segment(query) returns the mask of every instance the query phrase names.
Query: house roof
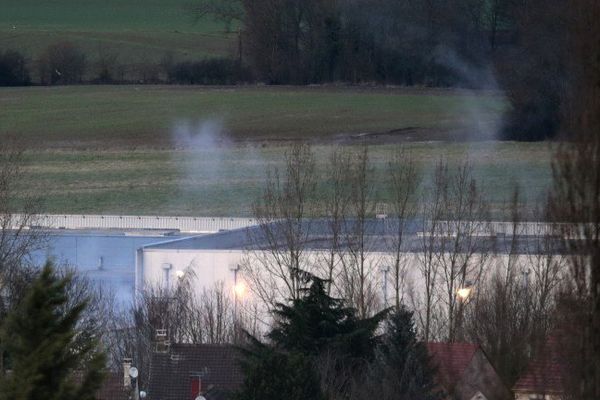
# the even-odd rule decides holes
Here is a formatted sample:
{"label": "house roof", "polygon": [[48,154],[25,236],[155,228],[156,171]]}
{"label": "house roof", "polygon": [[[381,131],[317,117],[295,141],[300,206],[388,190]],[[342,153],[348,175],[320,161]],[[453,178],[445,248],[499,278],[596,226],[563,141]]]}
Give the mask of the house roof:
{"label": "house roof", "polygon": [[243,382],[243,375],[238,363],[238,352],[232,345],[192,344],[176,344],[171,346],[168,353],[153,353],[151,361],[148,394],[148,400],[191,400],[191,394],[192,378],[200,377],[202,390],[201,394],[208,400],[219,400],[225,398],[227,394],[239,388]]}
{"label": "house roof", "polygon": [[427,345],[428,352],[432,358],[433,363],[437,368],[438,376],[442,385],[448,392],[452,392],[457,383],[459,382],[468,366],[469,366],[475,354],[479,349],[479,345],[467,343],[428,342]]}
{"label": "house roof", "polygon": [[[101,387],[98,390],[95,395],[95,400],[129,400],[130,391],[124,385],[124,379],[123,374],[111,371],[106,371]],[[79,385],[82,384],[83,378],[83,371],[78,370],[73,373],[72,377],[75,383]]]}
{"label": "house roof", "polygon": [[531,360],[526,369],[514,385],[513,391],[518,392],[551,393],[563,393],[563,365],[559,340],[555,337],[550,337],[535,357]]}
{"label": "house roof", "polygon": [[124,386],[124,379],[122,374],[111,372],[106,375],[102,385],[100,389],[96,394],[96,400],[129,400],[129,392]]}
{"label": "house roof", "polygon": [[[257,225],[218,233],[172,240],[143,246],[143,250],[245,250],[268,249],[276,245],[285,248],[289,226],[283,221],[262,225]],[[536,238],[526,235],[517,235],[516,248],[511,247],[510,236],[491,236],[483,234],[478,234],[473,245],[475,251],[487,251],[493,248],[500,253],[506,253],[510,251],[526,254],[533,250],[537,252],[550,251],[555,252],[559,251],[559,242],[554,243],[548,248],[539,248]],[[364,240],[369,251],[389,252],[394,248],[396,241],[396,233],[398,229],[398,220],[390,219],[370,219],[364,222]],[[332,227],[330,221],[323,219],[305,219],[295,227],[307,250],[319,250],[330,249],[333,244]],[[424,223],[414,220],[404,222],[403,251],[408,252],[421,252],[425,242],[422,232]],[[352,234],[359,231],[356,220],[345,220],[339,228],[340,238],[336,244],[343,249],[352,246],[352,241],[357,239]],[[440,249],[449,246],[447,237],[445,242],[438,238],[434,238],[432,242],[427,241],[427,245],[432,245]],[[268,227],[269,235],[265,233],[264,227]]]}

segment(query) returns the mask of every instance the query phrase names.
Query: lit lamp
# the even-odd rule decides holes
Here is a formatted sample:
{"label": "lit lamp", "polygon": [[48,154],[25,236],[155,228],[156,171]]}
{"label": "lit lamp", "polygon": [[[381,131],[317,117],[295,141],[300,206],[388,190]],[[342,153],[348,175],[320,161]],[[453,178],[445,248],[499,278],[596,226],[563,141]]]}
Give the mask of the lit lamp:
{"label": "lit lamp", "polygon": [[243,297],[245,293],[246,289],[245,285],[243,281],[238,281],[238,273],[240,269],[240,266],[236,264],[237,265],[230,265],[229,269],[233,272],[234,278],[233,284],[234,304],[233,320],[234,328],[234,335],[238,334],[237,333],[238,317],[238,303],[239,299]]}
{"label": "lit lamp", "polygon": [[471,293],[473,289],[472,287],[468,282],[467,285],[458,289],[457,292],[458,297],[463,301],[467,300],[471,294]]}
{"label": "lit lamp", "polygon": [[246,289],[246,285],[242,281],[235,283],[233,287],[234,292],[237,298],[241,298],[245,295]]}

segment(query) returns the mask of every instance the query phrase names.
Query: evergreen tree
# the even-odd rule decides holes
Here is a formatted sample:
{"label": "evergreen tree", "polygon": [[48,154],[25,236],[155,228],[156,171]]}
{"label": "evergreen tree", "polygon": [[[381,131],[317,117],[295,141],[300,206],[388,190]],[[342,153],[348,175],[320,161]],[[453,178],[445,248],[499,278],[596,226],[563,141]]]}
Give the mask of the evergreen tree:
{"label": "evergreen tree", "polygon": [[274,312],[276,325],[268,336],[278,347],[290,351],[295,351],[317,356],[324,350],[333,351],[344,356],[368,359],[372,355],[377,339],[374,333],[387,311],[382,312],[368,319],[358,319],[354,309],[345,307],[342,300],[330,297],[325,290],[325,281],[312,276],[312,283],[302,298],[293,301],[291,305],[279,304]]}
{"label": "evergreen tree", "polygon": [[275,316],[275,326],[268,336],[272,341],[268,345],[250,337],[250,344],[242,350],[243,357],[242,368],[245,374],[245,382],[237,396],[241,400],[324,399],[323,388],[327,388],[328,382],[321,382],[316,363],[321,355],[333,356],[336,362],[335,368],[344,381],[341,386],[349,387],[364,375],[364,367],[374,354],[374,349],[378,340],[374,332],[385,315],[385,311],[369,319],[360,320],[356,315],[356,310],[343,306],[343,301],[330,297],[325,290],[325,282],[315,277],[310,277],[311,286],[303,292],[303,297],[292,301],[291,305],[279,304],[274,312]]}
{"label": "evergreen tree", "polygon": [[0,342],[3,353],[7,354],[10,373],[4,373],[0,378],[0,400],[92,400],[102,382],[105,359],[104,354],[98,351],[96,339],[77,330],[77,324],[86,306],[86,302],[81,302],[67,308],[69,298],[67,288],[71,277],[59,278],[56,274],[52,265],[48,263],[31,285],[24,299],[6,318],[0,329]]}
{"label": "evergreen tree", "polygon": [[401,306],[387,319],[384,337],[377,351],[377,356],[371,374],[372,385],[368,385],[372,395],[380,400],[392,399],[397,400],[434,400],[443,399],[442,393],[437,389],[434,380],[435,371],[431,364],[427,349],[424,343],[418,340],[412,312]]}
{"label": "evergreen tree", "polygon": [[241,367],[244,372],[244,383],[237,396],[237,400],[320,400],[324,398],[320,386],[319,378],[313,367],[312,359],[308,356],[297,352],[285,352],[264,344],[253,338],[249,338],[250,346],[242,351],[244,357],[241,363]]}

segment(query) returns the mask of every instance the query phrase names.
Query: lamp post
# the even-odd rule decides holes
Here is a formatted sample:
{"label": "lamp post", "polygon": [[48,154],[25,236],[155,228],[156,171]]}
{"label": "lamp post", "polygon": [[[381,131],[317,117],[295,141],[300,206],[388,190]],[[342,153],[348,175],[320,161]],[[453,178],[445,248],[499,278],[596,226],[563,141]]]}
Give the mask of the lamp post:
{"label": "lamp post", "polygon": [[238,297],[242,297],[245,291],[245,287],[243,283],[238,281],[238,272],[241,267],[237,264],[230,266],[230,269],[233,273],[233,285],[234,307],[233,317],[234,333],[234,340],[237,336],[238,324]]}
{"label": "lamp post", "polygon": [[463,317],[464,311],[464,307],[468,302],[473,290],[473,286],[471,282],[467,281],[463,286],[457,289],[456,293],[459,300],[459,310],[457,318],[457,322],[456,327],[462,331]]}
{"label": "lamp post", "polygon": [[388,307],[387,285],[388,281],[388,277],[387,277],[390,267],[386,265],[380,268],[383,274],[383,290],[384,304],[384,308],[387,309]]}
{"label": "lamp post", "polygon": [[140,395],[138,383],[138,374],[139,376],[138,369],[135,367],[131,367],[129,370],[129,375],[131,379],[131,384],[133,392],[133,400],[140,400]]}

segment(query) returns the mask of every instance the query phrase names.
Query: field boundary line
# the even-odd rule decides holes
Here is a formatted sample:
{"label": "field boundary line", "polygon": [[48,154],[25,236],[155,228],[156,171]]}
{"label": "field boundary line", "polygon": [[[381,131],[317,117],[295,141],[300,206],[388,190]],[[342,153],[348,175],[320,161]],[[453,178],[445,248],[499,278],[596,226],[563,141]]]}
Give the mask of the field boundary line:
{"label": "field boundary line", "polygon": [[[212,233],[224,230],[244,228],[256,224],[255,220],[251,218],[213,217],[154,216],[117,215],[69,214],[40,214],[27,217],[27,228],[59,229],[91,229],[144,230],[176,230],[188,233]],[[18,228],[25,217],[19,213],[12,215],[13,224],[11,224],[13,228]]]}

